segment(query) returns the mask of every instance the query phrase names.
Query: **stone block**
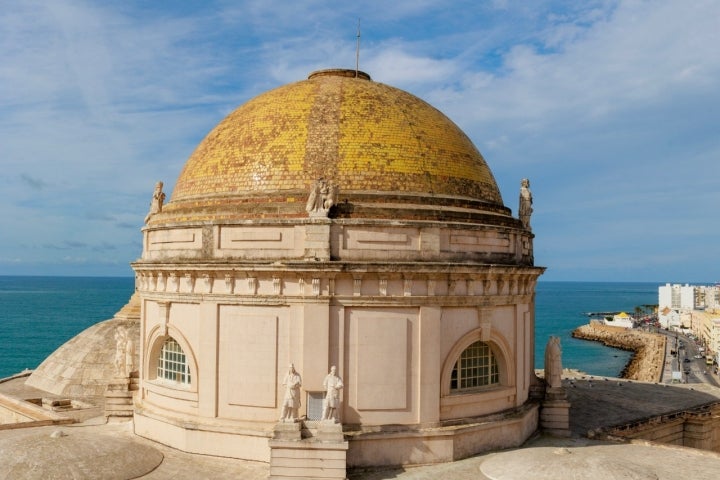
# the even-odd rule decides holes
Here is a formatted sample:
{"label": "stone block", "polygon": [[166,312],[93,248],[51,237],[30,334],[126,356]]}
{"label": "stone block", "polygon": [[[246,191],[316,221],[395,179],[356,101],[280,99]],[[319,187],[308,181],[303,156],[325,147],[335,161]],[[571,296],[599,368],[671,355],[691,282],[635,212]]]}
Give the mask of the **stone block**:
{"label": "stone block", "polygon": [[302,424],[299,422],[280,422],[276,424],[273,430],[273,439],[279,440],[294,441],[299,441],[301,438],[301,434]]}
{"label": "stone block", "polygon": [[[271,449],[270,462],[270,479],[276,480],[285,478],[302,479],[346,479],[346,456],[349,442],[343,441],[319,441],[312,437],[300,440],[292,441],[273,439],[268,442]],[[337,428],[328,424],[326,428],[330,434],[337,434]],[[341,425],[338,425],[341,434]]]}
{"label": "stone block", "polygon": [[324,442],[343,442],[344,438],[341,424],[330,421],[323,421],[318,424],[316,439],[319,441]]}

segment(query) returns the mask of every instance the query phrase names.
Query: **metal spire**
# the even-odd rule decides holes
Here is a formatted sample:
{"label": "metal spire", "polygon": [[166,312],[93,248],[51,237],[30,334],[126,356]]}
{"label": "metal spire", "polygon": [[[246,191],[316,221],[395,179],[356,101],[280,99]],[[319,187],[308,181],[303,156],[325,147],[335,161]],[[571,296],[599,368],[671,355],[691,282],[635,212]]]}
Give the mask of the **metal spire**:
{"label": "metal spire", "polygon": [[356,79],[358,77],[359,67],[359,61],[360,39],[360,19],[358,19],[357,39],[356,48],[356,64],[355,75]]}

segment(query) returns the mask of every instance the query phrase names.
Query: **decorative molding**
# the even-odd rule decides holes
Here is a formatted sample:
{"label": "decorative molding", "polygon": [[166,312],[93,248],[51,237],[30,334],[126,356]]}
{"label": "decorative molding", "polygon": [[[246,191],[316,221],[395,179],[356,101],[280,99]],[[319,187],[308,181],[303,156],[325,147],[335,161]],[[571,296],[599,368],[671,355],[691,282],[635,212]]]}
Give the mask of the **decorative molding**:
{"label": "decorative molding", "polygon": [[163,272],[158,272],[157,280],[156,285],[155,291],[160,292],[161,292],[165,291],[166,285],[166,279]]}
{"label": "decorative molding", "polygon": [[[181,281],[176,281],[175,292],[182,291],[190,293],[194,292],[195,280],[193,273],[189,272],[185,272]],[[180,288],[180,283],[182,282],[182,288]]]}
{"label": "decorative molding", "polygon": [[379,294],[382,296],[387,296],[388,292],[387,291],[387,284],[388,282],[386,278],[383,278],[379,279]]}
{"label": "decorative molding", "polygon": [[202,293],[208,293],[208,294],[212,293],[213,287],[213,276],[209,273],[203,273],[202,277],[204,281],[205,291]]}
{"label": "decorative molding", "polygon": [[279,277],[275,276],[274,278],[273,276],[273,291],[274,295],[281,295],[282,291],[282,279]]}
{"label": "decorative molding", "polygon": [[168,328],[170,317],[170,310],[171,302],[159,302],[157,303],[159,310],[159,318],[161,319],[161,323],[160,327],[162,336],[168,336]]}
{"label": "decorative molding", "polygon": [[354,277],[353,280],[353,296],[361,296],[362,282],[362,278],[360,277]]}
{"label": "decorative molding", "polygon": [[413,280],[410,278],[405,278],[403,282],[403,295],[406,296],[412,296],[412,292]]}
{"label": "decorative molding", "polygon": [[320,289],[321,283],[320,278],[313,278],[312,281],[312,292],[314,296],[319,296],[320,294]]}

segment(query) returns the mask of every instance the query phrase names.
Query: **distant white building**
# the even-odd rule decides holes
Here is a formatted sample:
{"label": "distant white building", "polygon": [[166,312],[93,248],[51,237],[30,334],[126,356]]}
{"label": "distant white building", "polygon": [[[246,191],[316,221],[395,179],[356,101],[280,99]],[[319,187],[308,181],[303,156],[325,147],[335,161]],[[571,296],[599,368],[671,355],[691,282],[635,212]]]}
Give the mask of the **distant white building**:
{"label": "distant white building", "polygon": [[667,306],[666,306],[658,310],[658,320],[662,328],[671,330],[673,329],[677,329],[681,327],[681,322],[679,313]]}
{"label": "distant white building", "polygon": [[625,328],[633,328],[634,324],[633,320],[631,316],[625,312],[621,312],[621,313],[614,315],[612,319],[606,317],[603,321],[605,325],[618,327]]}
{"label": "distant white building", "polygon": [[707,346],[707,354],[714,356],[720,354],[720,285],[704,286],[692,286],[688,284],[683,285],[666,283],[658,288],[658,321],[663,328],[689,330],[698,337],[701,343]]}
{"label": "distant white building", "polygon": [[677,311],[686,310],[691,310],[695,309],[695,287],[688,284],[683,285],[666,283],[666,285],[659,287],[659,298],[658,307],[661,311],[665,306]]}
{"label": "distant white building", "polygon": [[706,286],[698,287],[700,296],[702,297],[703,306],[710,311],[720,311],[720,285],[714,285],[712,286]]}

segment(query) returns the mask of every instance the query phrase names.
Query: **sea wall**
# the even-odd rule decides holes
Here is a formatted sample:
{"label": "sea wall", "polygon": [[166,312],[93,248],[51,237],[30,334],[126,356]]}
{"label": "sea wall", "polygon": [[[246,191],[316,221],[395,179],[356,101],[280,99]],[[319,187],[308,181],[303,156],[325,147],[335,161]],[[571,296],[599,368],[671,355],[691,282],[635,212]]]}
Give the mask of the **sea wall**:
{"label": "sea wall", "polygon": [[591,321],[590,324],[579,327],[572,332],[572,337],[594,341],[599,341],[608,346],[635,352],[623,371],[620,377],[635,380],[649,382],[659,382],[662,376],[665,354],[666,339],[664,335],[609,326],[596,321]]}

